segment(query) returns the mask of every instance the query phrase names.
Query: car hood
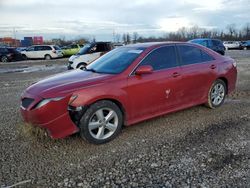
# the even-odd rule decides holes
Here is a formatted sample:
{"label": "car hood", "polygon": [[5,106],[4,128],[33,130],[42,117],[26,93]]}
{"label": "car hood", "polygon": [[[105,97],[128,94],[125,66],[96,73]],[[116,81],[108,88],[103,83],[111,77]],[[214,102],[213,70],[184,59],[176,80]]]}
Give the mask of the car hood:
{"label": "car hood", "polygon": [[105,74],[96,73],[89,71],[85,71],[78,69],[76,70],[70,71],[58,74],[47,78],[37,82],[32,85],[26,89],[26,92],[35,95],[39,96],[43,98],[51,98],[56,97],[65,96],[74,92],[75,91],[88,87],[95,85],[101,84],[109,79],[115,75]]}

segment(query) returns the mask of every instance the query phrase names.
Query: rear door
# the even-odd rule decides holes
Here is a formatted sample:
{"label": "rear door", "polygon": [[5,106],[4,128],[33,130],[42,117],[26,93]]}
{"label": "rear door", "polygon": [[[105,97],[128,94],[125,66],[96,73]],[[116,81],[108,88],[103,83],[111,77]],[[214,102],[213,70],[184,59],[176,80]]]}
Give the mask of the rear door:
{"label": "rear door", "polygon": [[181,65],[182,80],[183,96],[182,95],[183,100],[183,104],[188,105],[192,105],[200,103],[207,99],[208,90],[213,82],[216,78],[217,72],[218,67],[217,67],[215,59],[204,51],[197,47],[192,46],[187,44],[178,44],[177,47],[179,54]]}
{"label": "rear door", "polygon": [[128,86],[127,91],[129,99],[131,115],[130,119],[143,119],[146,117],[152,116],[156,114],[163,113],[168,110],[173,109],[180,101],[181,90],[180,83],[181,81],[180,68],[177,63],[177,60],[175,46],[165,46],[156,49],[149,53],[139,66],[144,65],[151,65],[153,68],[153,73],[151,74],[140,75],[132,74],[128,78]]}

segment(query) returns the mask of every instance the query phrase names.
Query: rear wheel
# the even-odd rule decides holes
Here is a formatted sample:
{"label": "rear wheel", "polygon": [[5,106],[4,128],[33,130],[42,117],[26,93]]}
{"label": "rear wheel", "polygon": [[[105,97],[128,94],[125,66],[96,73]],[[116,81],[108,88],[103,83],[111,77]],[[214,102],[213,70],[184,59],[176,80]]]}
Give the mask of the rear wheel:
{"label": "rear wheel", "polygon": [[51,56],[49,55],[45,55],[45,60],[50,60],[51,58]]}
{"label": "rear wheel", "polygon": [[7,56],[2,56],[1,58],[1,62],[5,63],[9,61],[8,60]]}
{"label": "rear wheel", "polygon": [[110,141],[116,137],[120,132],[122,127],[123,122],[123,118],[122,113],[120,109],[116,104],[111,101],[105,100],[101,101],[99,101],[90,106],[83,115],[80,120],[80,133],[81,137],[85,139],[91,143],[98,144],[102,144]]}
{"label": "rear wheel", "polygon": [[215,81],[212,85],[209,91],[208,96],[208,101],[206,105],[210,108],[212,108],[213,109],[218,107],[222,105],[224,102],[226,95],[226,86],[225,82],[219,79]]}

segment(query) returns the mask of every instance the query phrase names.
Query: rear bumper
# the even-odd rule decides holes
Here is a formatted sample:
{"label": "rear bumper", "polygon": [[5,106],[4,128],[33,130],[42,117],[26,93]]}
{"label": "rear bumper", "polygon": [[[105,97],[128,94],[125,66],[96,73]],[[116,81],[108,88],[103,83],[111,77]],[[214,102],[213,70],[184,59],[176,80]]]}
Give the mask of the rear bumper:
{"label": "rear bumper", "polygon": [[[49,134],[52,138],[63,138],[67,136],[71,135],[79,131],[79,129],[72,121],[70,117],[67,109],[68,107],[68,103],[70,96],[68,96],[59,101],[53,101],[37,109],[33,107],[40,101],[39,97],[35,99],[33,103],[28,107],[26,109],[21,106],[21,113],[24,120],[24,121],[33,125],[36,126],[46,129]],[[34,98],[34,96],[31,96],[29,94],[25,94],[22,98],[27,97],[31,98],[32,97]]]}

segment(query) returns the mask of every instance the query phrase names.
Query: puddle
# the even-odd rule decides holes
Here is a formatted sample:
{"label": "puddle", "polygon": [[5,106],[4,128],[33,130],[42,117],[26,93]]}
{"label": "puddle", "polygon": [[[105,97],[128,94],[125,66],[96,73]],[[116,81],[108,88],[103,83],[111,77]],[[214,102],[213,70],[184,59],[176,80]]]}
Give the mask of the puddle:
{"label": "puddle", "polygon": [[23,67],[10,69],[11,68],[1,69],[0,68],[0,73],[28,73],[42,71],[59,70],[66,70],[66,66],[62,65],[37,65],[39,66],[35,66],[27,67],[28,66]]}

